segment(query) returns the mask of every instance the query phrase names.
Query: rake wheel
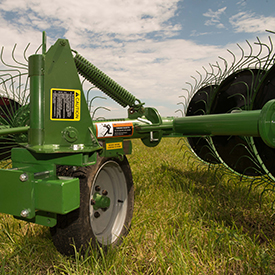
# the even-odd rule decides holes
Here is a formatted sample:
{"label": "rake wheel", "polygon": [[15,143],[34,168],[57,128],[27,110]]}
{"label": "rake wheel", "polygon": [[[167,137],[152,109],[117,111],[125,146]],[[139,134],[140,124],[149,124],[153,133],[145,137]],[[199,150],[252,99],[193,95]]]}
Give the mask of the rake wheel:
{"label": "rake wheel", "polygon": [[[210,112],[212,114],[218,114],[242,111],[248,109],[251,103],[251,100],[264,73],[264,71],[256,69],[245,69],[232,74],[223,81],[220,85],[213,101]],[[253,153],[253,149],[248,137],[236,136],[213,136],[211,139],[221,161],[230,169],[241,175],[252,176],[257,176],[265,174],[259,163]]]}
{"label": "rake wheel", "polygon": [[[186,112],[186,116],[201,115],[206,115],[212,97],[216,90],[216,86],[210,85],[198,90],[194,95],[190,101]],[[208,163],[215,164],[221,163],[214,151],[211,147],[209,143],[209,139],[202,137],[188,137],[187,139],[192,151],[196,154],[198,158]]]}

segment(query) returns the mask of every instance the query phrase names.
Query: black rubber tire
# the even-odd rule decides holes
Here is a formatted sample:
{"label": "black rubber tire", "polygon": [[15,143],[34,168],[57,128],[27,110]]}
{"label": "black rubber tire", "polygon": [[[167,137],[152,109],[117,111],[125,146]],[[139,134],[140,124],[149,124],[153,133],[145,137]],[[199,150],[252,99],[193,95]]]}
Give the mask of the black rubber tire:
{"label": "black rubber tire", "polygon": [[[76,169],[70,166],[57,166],[57,174],[60,176],[67,176],[79,178],[80,184],[80,207],[77,209],[65,215],[58,215],[56,226],[50,229],[53,241],[54,244],[59,252],[69,256],[75,254],[75,249],[82,254],[85,254],[89,247],[96,248],[100,246],[106,249],[110,246],[116,246],[120,244],[129,231],[133,213],[134,203],[134,192],[132,176],[129,164],[126,157],[121,160],[114,158],[110,158],[98,157],[97,164]],[[126,185],[127,191],[124,209],[125,217],[123,216],[122,220],[123,226],[119,226],[118,231],[113,240],[107,244],[103,243],[102,240],[95,235],[91,223],[90,213],[91,203],[91,194],[95,187],[96,180],[104,168],[111,164],[121,168],[118,168],[123,174],[125,178],[125,182],[121,184]],[[113,205],[111,212],[112,211],[118,206]],[[113,219],[109,221],[112,223]],[[107,209],[106,212],[110,209]]]}

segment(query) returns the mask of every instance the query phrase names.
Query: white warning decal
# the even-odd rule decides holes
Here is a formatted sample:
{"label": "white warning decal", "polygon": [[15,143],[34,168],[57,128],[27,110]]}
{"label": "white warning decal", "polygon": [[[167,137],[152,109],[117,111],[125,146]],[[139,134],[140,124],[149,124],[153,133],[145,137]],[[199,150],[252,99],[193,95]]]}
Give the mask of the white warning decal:
{"label": "white warning decal", "polygon": [[128,122],[103,122],[101,123],[96,123],[96,128],[97,138],[104,138],[119,137],[123,137],[132,136],[133,134],[133,124]]}

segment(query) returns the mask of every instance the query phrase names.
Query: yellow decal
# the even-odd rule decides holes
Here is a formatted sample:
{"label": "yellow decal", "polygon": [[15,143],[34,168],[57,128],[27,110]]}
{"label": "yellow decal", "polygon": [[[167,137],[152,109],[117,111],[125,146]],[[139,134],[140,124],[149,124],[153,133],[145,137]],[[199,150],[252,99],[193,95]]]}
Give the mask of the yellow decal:
{"label": "yellow decal", "polygon": [[78,90],[76,90],[75,93],[75,104],[74,108],[75,106],[74,111],[74,120],[79,121],[80,119],[80,99],[81,99],[80,95],[80,91]]}
{"label": "yellow decal", "polygon": [[116,142],[114,143],[106,143],[106,150],[110,150],[121,149],[123,148],[122,142]]}
{"label": "yellow decal", "polygon": [[52,120],[63,121],[78,121],[80,120],[81,108],[81,92],[80,90],[70,89],[65,89],[53,88],[51,89],[50,98],[50,119]]}

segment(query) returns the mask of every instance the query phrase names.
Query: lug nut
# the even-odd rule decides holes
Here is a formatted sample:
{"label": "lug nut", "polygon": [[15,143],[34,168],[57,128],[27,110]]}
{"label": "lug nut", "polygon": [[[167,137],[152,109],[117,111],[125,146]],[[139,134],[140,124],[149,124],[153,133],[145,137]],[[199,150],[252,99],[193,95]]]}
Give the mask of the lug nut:
{"label": "lug nut", "polygon": [[91,200],[91,205],[95,205],[96,203],[94,199]]}
{"label": "lug nut", "polygon": [[107,196],[108,195],[108,191],[107,190],[103,190],[102,193],[102,195]]}
{"label": "lug nut", "polygon": [[25,210],[22,210],[20,214],[21,216],[21,217],[25,218],[29,216],[30,212],[28,209],[23,209]]}
{"label": "lug nut", "polygon": [[98,186],[95,186],[95,191],[99,192],[101,190],[100,186],[96,185]]}
{"label": "lug nut", "polygon": [[24,173],[20,175],[20,181],[24,182],[28,180],[28,175]]}
{"label": "lug nut", "polygon": [[95,212],[94,215],[95,218],[99,218],[100,217],[100,213],[99,212]]}

